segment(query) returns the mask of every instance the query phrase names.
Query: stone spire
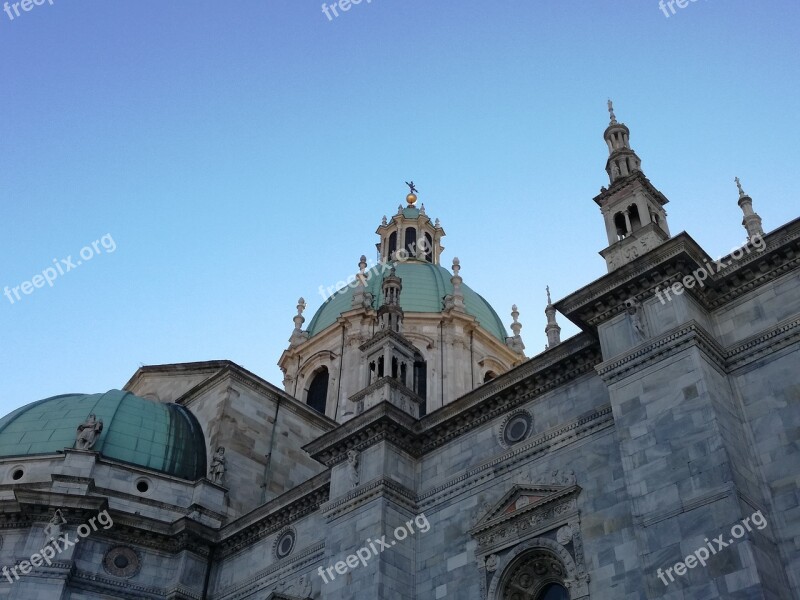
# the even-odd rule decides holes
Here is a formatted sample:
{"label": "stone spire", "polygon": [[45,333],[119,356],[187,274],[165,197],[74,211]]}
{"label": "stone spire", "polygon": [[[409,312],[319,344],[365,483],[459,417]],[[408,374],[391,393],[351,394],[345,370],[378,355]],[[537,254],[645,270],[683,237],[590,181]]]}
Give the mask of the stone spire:
{"label": "stone spire", "polygon": [[464,311],[465,308],[463,292],[461,285],[463,281],[459,274],[460,270],[460,262],[458,258],[454,256],[452,267],[453,275],[450,280],[453,286],[453,294],[446,297],[445,302],[445,308],[455,308]]}
{"label": "stone spire", "polygon": [[545,311],[547,318],[547,324],[545,330],[547,338],[547,344],[546,349],[549,349],[561,343],[560,336],[561,327],[557,323],[555,318],[556,310],[552,303],[550,293],[549,286],[546,287],[547,297],[547,305]]}
{"label": "stone spire", "polygon": [[610,116],[610,123],[603,135],[609,150],[609,157],[606,167],[611,184],[621,177],[625,177],[640,170],[641,161],[634,151],[630,148],[629,137],[629,130],[626,125],[617,122],[613,107],[613,102],[608,99],[608,108]]}
{"label": "stone spire", "polygon": [[397,333],[401,333],[404,313],[400,305],[400,294],[402,290],[402,279],[396,275],[396,268],[392,267],[389,274],[383,281],[382,285],[383,299],[383,303],[378,312],[378,319],[381,330],[388,330]]}
{"label": "stone spire", "polygon": [[306,340],[308,336],[307,332],[302,331],[302,326],[305,321],[303,313],[307,305],[304,298],[300,297],[297,306],[297,313],[293,318],[295,326],[289,341],[290,341],[290,346],[294,346],[298,345]]}
{"label": "stone spire", "polygon": [[752,198],[744,192],[739,177],[734,178],[739,191],[739,198],[738,203],[743,212],[743,219],[742,224],[746,230],[748,235],[748,240],[752,240],[755,237],[764,237],[764,232],[762,226],[762,221],[759,215],[753,211],[752,204]]}
{"label": "stone spire", "polygon": [[524,356],[524,344],[522,341],[520,333],[522,326],[522,324],[518,321],[519,313],[516,303],[512,307],[511,315],[513,320],[510,327],[514,335],[511,337],[506,338],[506,344],[514,351]]}
{"label": "stone spire", "polygon": [[666,212],[663,207],[669,200],[652,185],[641,170],[641,160],[630,147],[628,127],[617,121],[612,102],[608,100],[610,123],[603,133],[610,153],[605,167],[611,183],[610,188],[603,187],[594,200],[599,205],[604,221],[609,244],[600,254],[606,261],[609,273],[635,260],[645,253],[657,247],[670,238]]}
{"label": "stone spire", "polygon": [[351,307],[355,309],[366,308],[370,308],[372,301],[372,295],[366,291],[366,285],[367,277],[365,272],[367,265],[366,256],[362,255],[358,264],[359,268],[359,272],[356,276],[357,282],[352,298]]}

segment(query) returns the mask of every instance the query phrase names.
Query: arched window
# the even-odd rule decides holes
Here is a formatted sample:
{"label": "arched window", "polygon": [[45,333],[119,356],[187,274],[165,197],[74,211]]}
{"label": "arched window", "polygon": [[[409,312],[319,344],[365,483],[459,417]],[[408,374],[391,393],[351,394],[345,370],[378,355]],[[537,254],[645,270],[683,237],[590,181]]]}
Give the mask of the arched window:
{"label": "arched window", "polygon": [[324,415],[326,410],[329,375],[327,367],[321,367],[313,376],[308,388],[306,404],[311,408]]}
{"label": "arched window", "polygon": [[634,204],[628,207],[629,218],[631,225],[632,230],[636,230],[641,227],[641,220],[638,208],[639,207]]}
{"label": "arched window", "polygon": [[429,233],[425,233],[425,240],[426,244],[425,251],[425,260],[430,263],[434,262],[433,261],[433,241],[431,236]]}
{"label": "arched window", "polygon": [[497,377],[496,373],[492,371],[487,371],[484,377],[484,383],[486,383]]}
{"label": "arched window", "polygon": [[408,257],[413,257],[416,250],[417,237],[416,228],[410,227],[405,230],[405,248],[408,253]]}
{"label": "arched window", "polygon": [[[417,395],[426,400],[427,390],[427,367],[423,356],[418,352],[416,352],[414,357],[413,376],[413,390]],[[423,403],[420,408],[420,416],[424,416],[426,413],[426,403]]]}
{"label": "arched window", "polygon": [[622,240],[626,237],[628,233],[624,215],[622,212],[617,212],[614,217],[614,223],[618,240]]}
{"label": "arched window", "polygon": [[392,261],[393,256],[397,249],[397,232],[395,231],[390,234],[389,238],[388,255],[387,259]]}
{"label": "arched window", "polygon": [[537,600],[569,600],[569,596],[567,590],[561,585],[557,583],[550,583],[541,591],[537,597]]}

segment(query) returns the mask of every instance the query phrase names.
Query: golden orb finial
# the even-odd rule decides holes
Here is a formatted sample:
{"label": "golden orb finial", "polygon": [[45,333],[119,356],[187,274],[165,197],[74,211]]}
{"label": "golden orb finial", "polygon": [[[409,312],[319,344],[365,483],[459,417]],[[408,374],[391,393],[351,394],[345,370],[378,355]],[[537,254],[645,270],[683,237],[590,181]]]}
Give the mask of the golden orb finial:
{"label": "golden orb finial", "polygon": [[412,193],[410,193],[406,196],[406,200],[410,206],[412,206],[416,203],[417,199],[416,195]]}

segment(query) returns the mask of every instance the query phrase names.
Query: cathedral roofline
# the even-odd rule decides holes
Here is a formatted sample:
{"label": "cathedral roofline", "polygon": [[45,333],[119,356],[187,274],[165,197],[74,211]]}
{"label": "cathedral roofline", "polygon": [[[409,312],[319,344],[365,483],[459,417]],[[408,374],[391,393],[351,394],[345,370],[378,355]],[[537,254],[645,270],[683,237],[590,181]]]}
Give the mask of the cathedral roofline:
{"label": "cathedral roofline", "polygon": [[123,389],[127,391],[135,386],[142,378],[152,374],[209,374],[206,378],[180,395],[173,402],[184,405],[190,403],[193,398],[227,377],[231,377],[248,387],[262,394],[270,395],[286,402],[295,412],[312,421],[321,428],[328,430],[337,426],[336,422],[310,408],[302,402],[273,384],[234,362],[229,360],[213,360],[209,361],[186,363],[179,363],[145,366],[139,368]]}
{"label": "cathedral roofline", "polygon": [[656,289],[671,285],[701,268],[709,274],[703,285],[685,290],[706,309],[713,310],[743,294],[763,285],[787,272],[787,267],[797,263],[800,252],[800,217],[765,235],[763,241],[766,245],[764,251],[752,251],[732,262],[730,253],[719,260],[728,266],[718,270],[713,266],[718,264],[687,232],[682,232],[646,254],[590,283],[554,304],[558,311],[583,330],[595,335],[597,325],[625,310],[625,301],[633,297],[640,301],[654,295]]}

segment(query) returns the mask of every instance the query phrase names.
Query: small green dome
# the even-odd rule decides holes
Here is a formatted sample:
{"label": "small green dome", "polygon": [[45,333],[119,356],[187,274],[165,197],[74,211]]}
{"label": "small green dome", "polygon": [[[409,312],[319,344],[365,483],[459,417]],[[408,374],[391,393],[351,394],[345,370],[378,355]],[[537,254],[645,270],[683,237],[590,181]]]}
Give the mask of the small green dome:
{"label": "small green dome", "polygon": [[[402,290],[400,296],[400,307],[407,313],[439,313],[443,311],[444,297],[453,293],[450,272],[442,266],[416,260],[396,263],[396,273],[402,280]],[[501,341],[505,342],[507,335],[504,325],[494,310],[485,299],[462,282],[462,287],[466,312],[476,318],[482,327]],[[348,286],[341,289],[323,303],[312,319],[307,330],[310,336],[316,335],[334,323],[342,313],[351,310],[354,289]],[[382,280],[389,274],[389,268],[382,272],[380,264],[367,272],[368,277],[367,289],[373,296],[373,307],[377,309],[383,302],[381,287]]]}
{"label": "small green dome", "polygon": [[103,429],[92,449],[109,458],[151,469],[185,479],[196,480],[206,475],[206,458],[205,439],[199,424],[193,414],[183,406],[145,399],[120,390],[112,390],[103,394],[72,394],[56,396],[28,404],[0,419],[0,457],[25,456],[54,453],[74,446],[77,428],[93,412],[103,423]]}

